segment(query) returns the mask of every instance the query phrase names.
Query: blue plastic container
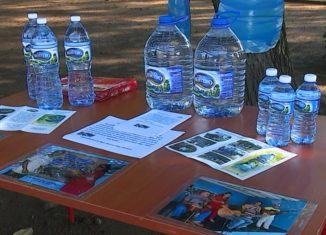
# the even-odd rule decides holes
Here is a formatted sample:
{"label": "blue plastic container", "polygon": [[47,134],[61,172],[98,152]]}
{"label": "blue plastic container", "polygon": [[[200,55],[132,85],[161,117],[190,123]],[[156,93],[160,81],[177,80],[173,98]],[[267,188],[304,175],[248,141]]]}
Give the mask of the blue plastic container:
{"label": "blue plastic container", "polygon": [[267,51],[275,46],[280,37],[283,19],[284,9],[284,0],[252,0],[248,1],[240,0],[221,0],[219,8],[219,14],[229,11],[237,11],[240,13],[236,21],[230,27],[240,40],[246,53],[259,53]]}
{"label": "blue plastic container", "polygon": [[177,26],[183,34],[187,37],[190,42],[191,40],[191,23],[190,4],[190,0],[169,0],[168,3],[168,15],[173,16],[177,18],[184,17],[186,16],[188,18],[184,20],[177,23]]}

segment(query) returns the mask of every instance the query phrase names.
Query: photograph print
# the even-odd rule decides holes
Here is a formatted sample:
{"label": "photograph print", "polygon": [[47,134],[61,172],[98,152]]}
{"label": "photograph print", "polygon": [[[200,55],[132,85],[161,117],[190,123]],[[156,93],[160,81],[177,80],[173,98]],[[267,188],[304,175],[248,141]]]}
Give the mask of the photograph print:
{"label": "photograph print", "polygon": [[181,191],[175,198],[158,211],[159,216],[183,223],[189,226],[193,226],[223,234],[242,235],[260,235],[264,234],[271,235],[279,235],[286,234],[293,229],[296,231],[303,229],[304,225],[312,214],[316,207],[316,204],[303,200],[272,193],[216,180],[204,177],[200,177]]}

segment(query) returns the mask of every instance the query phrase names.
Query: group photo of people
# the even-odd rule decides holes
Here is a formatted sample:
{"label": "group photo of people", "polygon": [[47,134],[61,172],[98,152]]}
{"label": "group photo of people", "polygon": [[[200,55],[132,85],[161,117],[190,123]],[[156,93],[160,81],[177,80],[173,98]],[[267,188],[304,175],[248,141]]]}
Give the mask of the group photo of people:
{"label": "group photo of people", "polygon": [[223,182],[216,181],[204,178],[199,178],[178,195],[175,199],[167,204],[164,208],[159,211],[159,214],[185,223],[189,226],[194,226],[228,234],[239,234],[244,233],[248,234],[265,233],[271,233],[286,234],[295,222],[306,208],[307,202],[305,201],[254,189],[247,188]]}

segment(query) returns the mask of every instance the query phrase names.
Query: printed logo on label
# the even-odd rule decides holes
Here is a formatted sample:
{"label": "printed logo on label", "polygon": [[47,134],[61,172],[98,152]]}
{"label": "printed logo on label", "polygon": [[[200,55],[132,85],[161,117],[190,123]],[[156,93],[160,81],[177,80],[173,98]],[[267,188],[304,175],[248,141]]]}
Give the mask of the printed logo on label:
{"label": "printed logo on label", "polygon": [[302,112],[308,113],[313,112],[317,112],[319,108],[319,100],[315,100],[311,101],[297,99],[295,102],[294,106],[295,110]]}
{"label": "printed logo on label", "polygon": [[145,65],[146,84],[146,88],[151,91],[158,94],[163,93],[168,94],[179,93],[183,92],[182,68],[181,66],[161,67],[157,67]]}

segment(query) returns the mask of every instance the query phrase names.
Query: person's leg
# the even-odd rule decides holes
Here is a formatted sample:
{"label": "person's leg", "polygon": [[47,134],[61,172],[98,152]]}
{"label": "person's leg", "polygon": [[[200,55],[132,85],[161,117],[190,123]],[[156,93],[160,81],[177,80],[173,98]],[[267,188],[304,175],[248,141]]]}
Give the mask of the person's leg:
{"label": "person's leg", "polygon": [[229,229],[233,229],[238,227],[242,225],[245,221],[242,217],[237,217],[233,219],[228,223],[227,228]]}
{"label": "person's leg", "polygon": [[175,209],[171,212],[170,216],[175,218],[179,218],[180,217],[185,213],[186,213],[187,209],[185,205],[184,204],[180,204],[178,205],[177,205]]}
{"label": "person's leg", "polygon": [[196,223],[200,223],[202,222],[210,215],[211,211],[209,210],[207,211],[201,212],[196,215],[193,219],[193,222]]}
{"label": "person's leg", "polygon": [[275,215],[270,215],[269,217],[268,215],[263,226],[265,229],[269,229],[269,227],[274,219]]}
{"label": "person's leg", "polygon": [[268,216],[264,215],[257,221],[256,226],[256,227],[260,228],[263,223],[265,222]]}

